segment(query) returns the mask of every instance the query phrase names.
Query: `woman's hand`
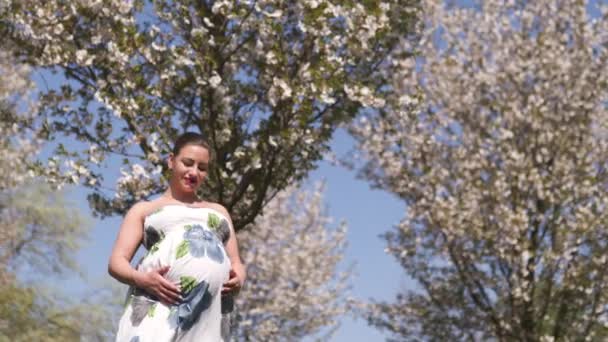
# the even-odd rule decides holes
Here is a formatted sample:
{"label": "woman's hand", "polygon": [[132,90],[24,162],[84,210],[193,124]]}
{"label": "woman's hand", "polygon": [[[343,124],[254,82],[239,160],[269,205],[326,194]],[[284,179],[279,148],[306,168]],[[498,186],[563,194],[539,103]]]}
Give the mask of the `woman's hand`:
{"label": "woman's hand", "polygon": [[176,304],[182,300],[181,293],[181,289],[175,284],[166,279],[164,276],[169,270],[170,266],[165,266],[146,272],[134,271],[133,280],[136,286],[144,290],[148,293],[155,296],[163,303],[167,305],[172,305]]}
{"label": "woman's hand", "polygon": [[236,265],[231,268],[229,276],[229,280],[223,284],[222,294],[227,294],[229,293],[238,294],[244,283],[246,277],[244,265],[240,264],[241,265]]}

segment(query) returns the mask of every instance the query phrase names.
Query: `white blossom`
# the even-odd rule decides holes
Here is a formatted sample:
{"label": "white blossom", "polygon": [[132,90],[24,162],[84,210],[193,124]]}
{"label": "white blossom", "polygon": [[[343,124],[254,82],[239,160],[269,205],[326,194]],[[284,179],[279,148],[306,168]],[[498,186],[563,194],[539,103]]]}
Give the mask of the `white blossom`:
{"label": "white blossom", "polygon": [[[408,208],[401,222],[387,236],[387,252],[396,257],[408,275],[418,282],[418,289],[400,294],[393,303],[373,302],[365,313],[371,322],[401,338],[440,340],[603,340],[607,336],[596,308],[608,306],[608,275],[600,258],[608,252],[606,229],[608,175],[605,171],[608,154],[608,135],[603,131],[608,121],[608,53],[606,46],[608,19],[587,7],[586,2],[545,0],[521,2],[486,0],[468,8],[440,1],[424,1],[423,31],[417,43],[405,42],[388,63],[397,66],[384,109],[365,113],[365,118],[350,127],[366,162],[361,172],[373,185],[395,194]],[[348,85],[343,88],[350,98],[371,104],[366,87]],[[375,30],[381,19],[367,27]]]}
{"label": "white blossom", "polygon": [[222,80],[220,76],[218,74],[214,74],[209,80],[209,84],[213,87],[215,88],[219,86]]}
{"label": "white blossom", "polygon": [[330,228],[331,220],[323,209],[323,185],[317,184],[311,192],[297,187],[291,187],[275,196],[265,207],[263,216],[259,217],[249,229],[238,236],[244,262],[247,266],[248,279],[237,300],[236,340],[266,341],[271,340],[300,340],[306,336],[313,337],[337,327],[337,318],[348,311],[347,300],[351,271],[340,272],[338,268],[346,246],[346,229],[343,224],[336,228]]}

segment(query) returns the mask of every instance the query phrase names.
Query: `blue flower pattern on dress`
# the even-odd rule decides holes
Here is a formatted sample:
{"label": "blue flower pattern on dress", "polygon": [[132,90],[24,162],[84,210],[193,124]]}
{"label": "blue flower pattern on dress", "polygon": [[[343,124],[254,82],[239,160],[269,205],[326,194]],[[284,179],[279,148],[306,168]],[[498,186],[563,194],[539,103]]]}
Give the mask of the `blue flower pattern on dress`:
{"label": "blue flower pattern on dress", "polygon": [[208,289],[210,284],[202,280],[198,285],[193,288],[185,297],[183,301],[178,305],[177,312],[177,324],[184,330],[189,330],[198,320],[202,312],[211,306],[212,296]]}
{"label": "blue flower pattern on dress", "polygon": [[183,236],[184,240],[188,241],[188,248],[191,255],[195,257],[203,257],[206,255],[211,259],[219,263],[223,263],[224,257],[221,244],[216,235],[212,232],[198,224],[191,225],[185,232]]}

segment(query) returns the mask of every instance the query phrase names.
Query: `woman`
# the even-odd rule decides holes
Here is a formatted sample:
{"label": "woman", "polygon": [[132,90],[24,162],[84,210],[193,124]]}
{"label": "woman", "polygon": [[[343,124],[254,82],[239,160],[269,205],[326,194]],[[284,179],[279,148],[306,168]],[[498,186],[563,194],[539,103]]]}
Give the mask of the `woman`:
{"label": "woman", "polygon": [[[245,279],[245,270],[240,258],[235,233],[227,210],[219,204],[199,200],[195,194],[207,175],[210,158],[210,149],[201,135],[194,133],[185,133],[176,140],[173,151],[168,160],[168,166],[171,171],[169,186],[162,196],[152,201],[136,203],[127,213],[122,224],[109,261],[109,273],[118,280],[130,286],[126,307],[120,322],[116,340],[132,342],[161,341],[221,341],[221,295],[237,293]],[[134,254],[141,243],[149,250],[136,269],[130,263]]]}

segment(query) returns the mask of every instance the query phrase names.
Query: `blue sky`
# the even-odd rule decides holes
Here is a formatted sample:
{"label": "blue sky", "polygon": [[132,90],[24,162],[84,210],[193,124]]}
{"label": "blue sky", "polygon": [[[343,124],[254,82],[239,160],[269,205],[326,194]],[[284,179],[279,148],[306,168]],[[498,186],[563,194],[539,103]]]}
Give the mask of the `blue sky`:
{"label": "blue sky", "polygon": [[[366,181],[357,178],[354,172],[338,166],[334,166],[327,162],[322,162],[319,168],[310,175],[310,180],[325,180],[326,184],[325,200],[328,206],[329,214],[337,221],[342,219],[346,221],[348,226],[348,247],[345,257],[345,263],[356,263],[356,274],[353,280],[353,296],[360,299],[392,300],[399,289],[411,288],[412,284],[394,258],[384,253],[385,241],[378,236],[389,230],[404,216],[405,208],[403,202],[386,192],[371,189]],[[334,341],[384,341],[387,337],[360,319],[343,318],[341,327],[335,335]],[[336,133],[332,142],[332,149],[339,157],[353,147],[354,141],[348,134],[341,130]]]}
{"label": "blue sky", "polygon": [[[321,180],[325,181],[325,201],[330,215],[336,223],[343,219],[348,225],[348,245],[343,266],[355,263],[355,274],[352,280],[352,296],[359,299],[391,300],[400,288],[411,288],[412,284],[398,265],[394,258],[384,252],[385,242],[378,236],[388,230],[402,218],[405,208],[402,202],[386,192],[371,189],[366,181],[356,178],[355,172],[323,161],[318,168],[310,174],[309,183]],[[86,199],[87,190],[81,187],[70,187],[69,198],[91,222],[92,228],[89,242],[78,252],[78,259],[85,270],[87,276],[95,286],[112,280],[107,274],[107,261],[121,222],[122,217],[112,217],[102,220],[93,218]],[[364,320],[342,317],[340,327],[331,341],[384,341],[387,336],[369,326]],[[332,150],[340,157],[353,147],[354,140],[342,130],[338,130],[332,141]],[[86,293],[90,290],[84,282],[72,278],[61,283],[67,290]],[[106,174],[118,174],[118,166],[110,166]]]}

